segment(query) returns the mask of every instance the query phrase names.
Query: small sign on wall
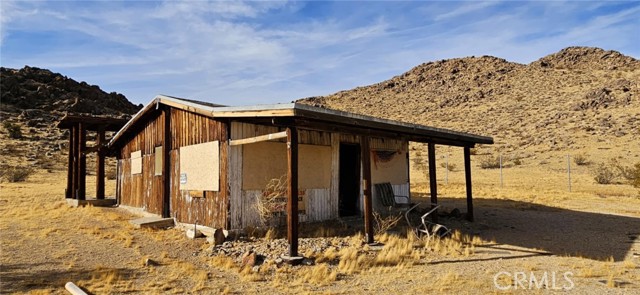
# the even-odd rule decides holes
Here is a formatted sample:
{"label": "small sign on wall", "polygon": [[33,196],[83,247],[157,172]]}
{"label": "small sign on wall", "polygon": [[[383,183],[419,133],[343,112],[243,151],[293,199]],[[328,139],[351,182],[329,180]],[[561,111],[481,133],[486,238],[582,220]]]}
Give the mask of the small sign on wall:
{"label": "small sign on wall", "polygon": [[187,174],[185,173],[181,173],[180,176],[180,184],[187,184]]}

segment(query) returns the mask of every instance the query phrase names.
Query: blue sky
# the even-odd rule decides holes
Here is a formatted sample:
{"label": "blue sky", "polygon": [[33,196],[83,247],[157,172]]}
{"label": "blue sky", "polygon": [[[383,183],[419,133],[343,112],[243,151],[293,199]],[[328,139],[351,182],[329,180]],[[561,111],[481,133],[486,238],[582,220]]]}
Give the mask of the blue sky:
{"label": "blue sky", "polygon": [[269,1],[252,2],[234,1],[21,1],[1,0],[0,65],[19,69],[25,65],[51,69],[76,80],[98,85],[105,91],[122,93],[135,103],[146,103],[159,93],[231,105],[287,102],[303,97],[323,95],[383,81],[425,62],[456,57],[491,55],[522,63],[528,63],[568,46],[595,46],[640,58],[640,1],[544,1],[532,2],[510,1],[416,1],[412,2],[396,1],[315,1],[311,2]]}

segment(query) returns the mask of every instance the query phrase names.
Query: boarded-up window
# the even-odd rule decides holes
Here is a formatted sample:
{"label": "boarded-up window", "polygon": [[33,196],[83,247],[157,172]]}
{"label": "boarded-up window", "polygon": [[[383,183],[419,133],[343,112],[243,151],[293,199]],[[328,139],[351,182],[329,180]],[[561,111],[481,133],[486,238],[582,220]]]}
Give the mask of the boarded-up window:
{"label": "boarded-up window", "polygon": [[205,143],[181,147],[179,151],[180,157],[180,190],[186,190],[213,191],[219,191],[219,141],[213,141]]}
{"label": "boarded-up window", "polygon": [[[278,178],[287,173],[287,164],[288,166],[286,143],[278,142],[262,142],[243,145],[243,190],[263,190],[271,179]],[[299,145],[298,177],[299,189],[316,189],[329,188],[331,179],[331,146],[307,145]]]}
{"label": "boarded-up window", "polygon": [[131,153],[131,174],[141,174],[142,172],[142,154],[140,150],[136,151]]}
{"label": "boarded-up window", "polygon": [[159,147],[155,147],[154,153],[155,151],[154,171],[155,169],[154,175],[159,176],[157,175],[162,175],[163,155],[163,150],[162,146],[157,146]]}
{"label": "boarded-up window", "polygon": [[407,153],[403,151],[373,150],[371,157],[372,183],[390,182],[392,184],[405,184],[409,182],[408,175],[408,168]]}

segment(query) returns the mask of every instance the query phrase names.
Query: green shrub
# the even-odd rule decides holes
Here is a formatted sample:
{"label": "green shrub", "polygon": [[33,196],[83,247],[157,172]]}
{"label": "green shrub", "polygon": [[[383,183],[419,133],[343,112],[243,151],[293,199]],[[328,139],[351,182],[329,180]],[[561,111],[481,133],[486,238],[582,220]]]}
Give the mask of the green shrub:
{"label": "green shrub", "polygon": [[22,182],[26,180],[30,175],[34,173],[34,169],[33,169],[29,167],[15,166],[16,167],[9,167],[5,169],[2,173],[2,178],[9,182]]}
{"label": "green shrub", "polygon": [[4,121],[3,126],[7,131],[9,135],[10,138],[15,139],[21,139],[22,137],[22,132],[21,127],[20,125],[11,123],[12,122]]}

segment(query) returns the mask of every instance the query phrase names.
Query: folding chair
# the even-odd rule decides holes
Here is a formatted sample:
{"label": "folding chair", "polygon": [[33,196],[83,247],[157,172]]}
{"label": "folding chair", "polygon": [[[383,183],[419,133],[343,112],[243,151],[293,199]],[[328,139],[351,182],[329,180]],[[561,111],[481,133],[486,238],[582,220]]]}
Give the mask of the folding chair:
{"label": "folding chair", "polygon": [[451,229],[449,229],[445,226],[441,224],[435,223],[428,221],[429,215],[436,211],[440,206],[436,204],[432,204],[433,208],[421,216],[421,225],[414,227],[411,222],[409,217],[409,213],[421,204],[416,204],[409,209],[405,213],[405,218],[408,224],[413,230],[417,237],[421,237],[425,234],[429,239],[433,236],[437,236],[441,238],[445,237],[451,234]]}

